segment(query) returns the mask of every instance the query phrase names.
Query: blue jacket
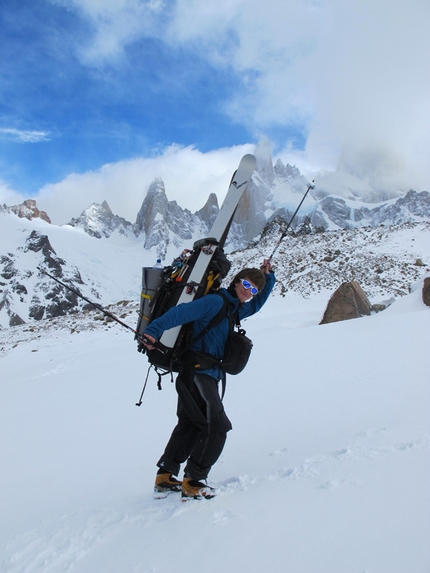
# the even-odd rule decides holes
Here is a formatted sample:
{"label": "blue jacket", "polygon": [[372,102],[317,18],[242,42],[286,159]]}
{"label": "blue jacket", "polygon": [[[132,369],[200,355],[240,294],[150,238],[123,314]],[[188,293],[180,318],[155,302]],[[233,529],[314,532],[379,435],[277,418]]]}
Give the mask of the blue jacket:
{"label": "blue jacket", "polygon": [[[210,294],[191,302],[178,305],[170,309],[160,317],[151,322],[143,334],[149,334],[158,341],[161,337],[164,331],[174,327],[192,322],[193,326],[192,336],[195,337],[204,330],[211,320],[222,309],[224,298],[216,294]],[[212,328],[201,338],[191,345],[189,349],[207,352],[219,360],[223,357],[229,330],[228,316],[216,326]],[[238,308],[240,320],[251,316],[260,310],[268,298],[276,281],[275,275],[271,272],[265,276],[266,284],[263,290],[257,295],[251,298],[248,302],[241,304],[238,298],[232,295],[225,288],[219,289],[228,299],[236,312]],[[221,378],[222,374],[218,367],[200,371],[217,379]]]}

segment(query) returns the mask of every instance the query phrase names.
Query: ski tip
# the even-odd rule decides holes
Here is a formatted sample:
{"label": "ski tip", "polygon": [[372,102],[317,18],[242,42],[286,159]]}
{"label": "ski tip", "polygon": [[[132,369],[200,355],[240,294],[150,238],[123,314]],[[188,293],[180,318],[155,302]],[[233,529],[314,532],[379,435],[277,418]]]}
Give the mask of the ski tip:
{"label": "ski tip", "polygon": [[247,154],[242,157],[241,163],[244,162],[244,163],[253,164],[255,167],[256,161],[256,159],[254,155],[252,154]]}

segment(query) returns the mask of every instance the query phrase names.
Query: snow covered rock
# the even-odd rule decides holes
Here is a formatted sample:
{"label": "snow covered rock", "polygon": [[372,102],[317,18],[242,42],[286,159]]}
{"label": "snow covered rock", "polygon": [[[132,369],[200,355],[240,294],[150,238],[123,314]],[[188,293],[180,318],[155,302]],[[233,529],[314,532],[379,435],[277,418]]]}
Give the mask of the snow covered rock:
{"label": "snow covered rock", "polygon": [[65,261],[57,256],[55,251],[51,245],[48,236],[44,235],[34,229],[28,237],[24,248],[24,252],[31,251],[35,253],[41,253],[43,256],[43,261],[59,278],[62,274],[62,270],[61,268],[65,263]]}
{"label": "snow covered rock", "polygon": [[49,217],[45,211],[41,211],[37,208],[36,201],[32,199],[29,199],[18,205],[8,207],[4,206],[2,210],[5,211],[16,214],[19,218],[25,218],[29,220],[32,220],[36,218],[40,218],[48,223],[52,223]]}
{"label": "snow covered rock", "polygon": [[[156,178],[150,186],[142,205],[137,215],[135,226],[135,232],[137,236],[143,235],[145,249],[150,249],[155,246],[159,257],[164,259],[168,245],[172,243],[178,247],[185,241],[191,241],[196,232],[206,237],[208,230],[206,223],[199,214],[192,214],[189,210],[181,208],[176,201],[169,201],[166,195],[164,183],[161,178]],[[211,196],[205,206],[200,213],[209,222],[216,212],[217,199]]]}
{"label": "snow covered rock", "polygon": [[107,202],[105,201],[101,204],[94,203],[84,210],[78,218],[73,218],[69,223],[70,226],[83,228],[86,233],[96,238],[108,237],[116,230],[123,235],[133,231],[133,225],[123,218],[113,214]]}
{"label": "snow covered rock", "polygon": [[65,260],[57,255],[47,235],[35,229],[21,239],[23,229],[18,229],[19,237],[15,250],[11,249],[0,256],[0,323],[1,327],[16,326],[25,323],[69,314],[83,308],[83,303],[76,294],[68,290],[46,275],[44,271],[57,278],[81,294],[81,288],[86,289],[84,293],[98,299],[98,291],[88,285],[84,285],[80,272],[77,268],[67,264]]}

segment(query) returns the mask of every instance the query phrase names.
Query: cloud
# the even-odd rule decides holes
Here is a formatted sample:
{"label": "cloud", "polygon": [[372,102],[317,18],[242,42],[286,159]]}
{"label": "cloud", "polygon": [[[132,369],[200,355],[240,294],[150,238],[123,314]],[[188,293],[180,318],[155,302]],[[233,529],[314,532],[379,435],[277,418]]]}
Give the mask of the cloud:
{"label": "cloud", "polygon": [[[39,58],[40,50],[22,52],[47,63],[42,74],[37,66],[32,66],[48,86],[45,72],[52,69],[55,100],[47,122],[53,131],[22,130],[5,126],[0,129],[0,140],[31,143],[48,141],[54,132],[65,150],[72,128],[87,111],[83,122],[90,127],[77,145],[91,153],[96,129],[91,121],[95,116],[103,127],[117,119],[114,114],[125,101],[131,113],[124,119],[125,131],[135,135],[137,127],[145,144],[120,144],[107,158],[101,142],[99,156],[89,166],[147,151],[153,141],[191,141],[198,136],[199,121],[210,136],[205,140],[206,150],[215,137],[194,104],[184,105],[192,92],[210,84],[207,107],[220,108],[231,121],[229,132],[220,145],[246,141],[264,134],[276,143],[276,156],[295,164],[307,175],[336,170],[363,179],[370,188],[428,189],[430,176],[430,66],[428,62],[430,7],[428,0],[349,0],[266,0],[52,0],[58,9],[51,32],[48,54],[56,58]],[[42,206],[56,222],[64,223],[91,203],[107,200],[114,211],[132,221],[152,180],[159,175],[164,178],[168,197],[193,210],[200,208],[211,190],[221,197],[227,181],[247,145],[203,153],[191,146],[169,145],[149,157],[112,162],[86,174],[73,173],[56,184],[45,185],[38,195]],[[71,160],[71,153],[51,161],[75,169],[82,159]],[[22,83],[16,91],[40,103],[42,89],[26,92]],[[150,38],[165,57],[159,60],[142,40]],[[12,117],[28,117],[28,106],[21,103]],[[75,119],[69,105],[75,94],[81,106]],[[188,133],[179,129],[175,122],[192,126]],[[245,126],[240,137],[233,132],[237,125]],[[217,81],[212,84],[206,80],[210,71]],[[60,22],[67,35],[57,36]],[[155,112],[140,116],[140,107]],[[23,125],[18,118],[8,125]],[[116,145],[121,137],[111,137]],[[66,118],[71,126],[60,124]],[[56,110],[57,101],[65,104]],[[43,21],[52,22],[44,13]],[[184,68],[174,64],[184,61]],[[181,90],[184,98],[176,98]]]}
{"label": "cloud", "polygon": [[4,205],[11,206],[20,204],[27,198],[18,192],[12,189],[11,187],[1,180],[0,181],[0,205]]}
{"label": "cloud", "polygon": [[[74,0],[74,5],[93,23],[94,35],[82,54],[88,63],[124,55],[125,47],[143,37],[157,37],[173,50],[179,48],[200,54],[211,66],[234,72],[236,80],[230,92],[220,104],[233,121],[244,125],[255,134],[265,133],[276,140],[280,149],[289,149],[307,165],[364,172],[367,164],[376,185],[386,183],[392,174],[392,184],[428,187],[430,167],[427,157],[430,121],[430,36],[427,29],[430,18],[430,3],[426,0],[395,2],[391,0],[300,0],[296,2],[281,0],[205,0],[148,1],[130,0]],[[301,133],[303,145],[292,141],[291,134]],[[381,160],[380,174],[376,177],[374,163]]]}
{"label": "cloud", "polygon": [[[430,67],[428,57],[430,41],[426,26],[430,20],[430,3],[425,0],[413,0],[409,2],[342,0],[305,1],[292,3],[281,1],[237,0],[233,2],[217,2],[217,16],[206,17],[205,10],[198,12],[196,1],[178,0],[176,12],[176,34],[170,35],[178,41],[199,43],[214,63],[234,66],[242,82],[225,108],[232,117],[259,131],[290,124],[301,126],[306,138],[303,156],[308,164],[325,164],[325,168],[358,169],[364,176],[367,164],[375,185],[388,182],[390,173],[399,184],[428,186],[430,171],[428,152],[430,117]],[[195,13],[194,26],[186,26],[191,12]],[[375,173],[375,161],[380,164],[379,175]],[[228,42],[233,35],[235,42]]]}
{"label": "cloud", "polygon": [[171,145],[151,158],[140,158],[104,165],[101,169],[81,174],[71,174],[59,183],[44,186],[36,198],[39,208],[45,210],[54,224],[65,224],[78,215],[93,202],[100,203],[106,200],[114,213],[134,222],[150,184],[157,177],[161,177],[165,184],[167,197],[171,200],[176,200],[180,206],[194,212],[202,208],[211,192],[217,193],[219,203],[224,198],[232,175],[243,155],[254,150],[254,145],[244,145],[203,153],[192,147],[183,147],[176,145]]}
{"label": "cloud", "polygon": [[49,132],[45,131],[24,130],[20,129],[12,128],[0,128],[0,138],[14,141],[20,143],[35,143],[47,141],[50,141],[51,137]]}
{"label": "cloud", "polygon": [[77,53],[84,64],[96,67],[119,60],[123,60],[125,47],[141,38],[157,36],[157,30],[161,25],[161,18],[165,14],[164,10],[166,2],[159,0],[72,0],[67,2],[57,1],[69,9],[73,8],[85,19],[91,24],[92,34],[85,43],[78,46]]}

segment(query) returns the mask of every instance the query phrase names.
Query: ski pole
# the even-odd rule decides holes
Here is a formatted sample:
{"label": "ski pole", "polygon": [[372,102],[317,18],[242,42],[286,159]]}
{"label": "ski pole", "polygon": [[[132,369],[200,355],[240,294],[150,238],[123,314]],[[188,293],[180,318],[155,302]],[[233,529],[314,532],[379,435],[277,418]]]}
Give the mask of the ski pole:
{"label": "ski pole", "polygon": [[131,331],[138,336],[139,336],[138,332],[134,329],[122,321],[113,314],[106,310],[104,308],[88,299],[76,290],[67,285],[52,275],[42,268],[38,267],[38,270],[44,274],[45,274],[61,285],[75,294],[79,297],[87,302],[92,306],[103,313],[105,315],[117,322],[124,327]]}
{"label": "ski pole", "polygon": [[288,223],[286,228],[282,234],[270,256],[267,261],[267,262],[271,262],[271,260],[275,253],[279,247],[283,239],[287,234],[290,227],[297,214],[307,195],[310,190],[315,188],[314,181],[313,179],[312,183],[309,184],[305,193],[296,210]]}
{"label": "ski pole", "polygon": [[[138,401],[135,405],[139,407],[141,406],[144,393],[145,392],[148,380],[151,367],[151,365],[148,369],[146,377],[141,394]],[[160,387],[159,389],[161,389]]]}

